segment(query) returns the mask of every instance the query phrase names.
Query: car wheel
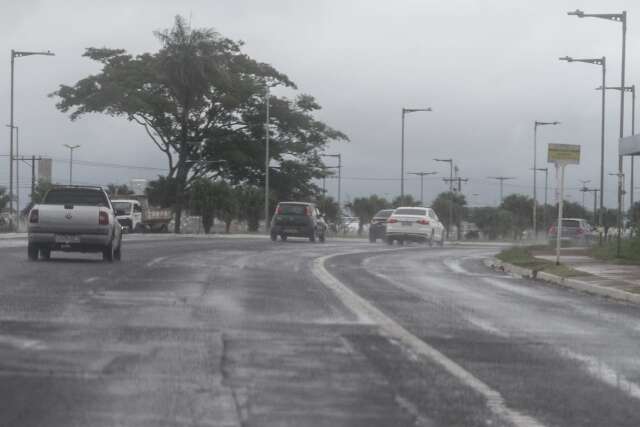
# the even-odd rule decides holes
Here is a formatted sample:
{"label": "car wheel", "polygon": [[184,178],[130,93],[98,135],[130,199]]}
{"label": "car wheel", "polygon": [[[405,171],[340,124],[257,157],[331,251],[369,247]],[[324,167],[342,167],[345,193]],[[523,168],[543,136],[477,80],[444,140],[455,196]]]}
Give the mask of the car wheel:
{"label": "car wheel", "polygon": [[377,239],[376,238],[373,234],[370,233],[369,236],[369,240],[371,243],[375,243]]}
{"label": "car wheel", "polygon": [[102,252],[103,260],[109,262],[113,262],[114,260],[115,251],[114,249],[113,242],[110,242],[103,250]]}
{"label": "car wheel", "polygon": [[386,239],[385,237],[385,242],[389,245],[393,245],[393,239],[392,239],[388,237]]}
{"label": "car wheel", "polygon": [[133,230],[133,233],[143,233],[144,231],[144,227],[141,223],[136,224],[136,225]]}
{"label": "car wheel", "polygon": [[311,242],[315,242],[316,240],[316,232],[315,229],[309,237],[309,241]]}
{"label": "car wheel", "polygon": [[283,241],[287,241],[287,236],[286,234],[282,234],[281,236],[281,240]]}
{"label": "car wheel", "polygon": [[400,239],[399,238],[398,243],[400,246],[404,246],[405,242],[403,239]]}
{"label": "car wheel", "polygon": [[28,259],[32,261],[38,261],[39,249],[35,244],[29,243],[28,246]]}
{"label": "car wheel", "polygon": [[42,248],[44,249],[40,249],[39,254],[40,254],[40,258],[44,260],[50,260],[51,254],[51,250],[47,248]]}
{"label": "car wheel", "polygon": [[319,242],[321,243],[325,243],[325,234],[323,231],[323,233],[319,235]]}
{"label": "car wheel", "polygon": [[271,233],[270,236],[271,240],[275,242],[276,240],[277,242],[277,234],[275,233]]}

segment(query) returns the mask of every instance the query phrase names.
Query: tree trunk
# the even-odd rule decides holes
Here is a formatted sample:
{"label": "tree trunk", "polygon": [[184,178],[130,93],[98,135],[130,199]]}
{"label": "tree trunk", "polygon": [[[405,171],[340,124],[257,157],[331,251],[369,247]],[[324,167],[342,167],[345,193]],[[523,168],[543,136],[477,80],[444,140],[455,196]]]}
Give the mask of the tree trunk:
{"label": "tree trunk", "polygon": [[184,159],[178,159],[182,164],[178,169],[176,176],[177,182],[175,187],[176,195],[175,193],[176,204],[174,210],[175,214],[174,233],[179,235],[181,228],[181,216],[182,212],[185,202],[185,195],[186,179],[189,169],[188,165],[184,163]]}

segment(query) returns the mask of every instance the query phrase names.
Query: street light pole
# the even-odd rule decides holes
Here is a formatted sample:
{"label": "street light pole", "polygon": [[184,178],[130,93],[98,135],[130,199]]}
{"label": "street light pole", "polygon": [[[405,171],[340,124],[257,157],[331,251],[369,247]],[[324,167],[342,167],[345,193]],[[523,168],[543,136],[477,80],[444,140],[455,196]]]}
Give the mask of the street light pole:
{"label": "street light pole", "polygon": [[42,55],[51,56],[55,55],[51,51],[41,52],[18,51],[11,49],[10,74],[10,121],[9,125],[10,129],[9,168],[9,197],[10,219],[10,226],[13,230],[13,198],[14,200],[13,191],[13,167],[14,157],[13,140],[14,118],[14,66],[16,57],[20,57],[36,55]]}
{"label": "street light pole", "polygon": [[69,185],[72,185],[72,175],[73,155],[73,151],[81,146],[79,145],[75,145],[63,144],[64,146],[70,150],[70,154],[69,171]]}
{"label": "street light pole", "polygon": [[556,121],[550,122],[534,121],[534,132],[533,165],[533,210],[532,214],[533,232],[533,238],[536,239],[538,234],[537,231],[537,178],[536,180],[538,170],[537,165],[537,127],[547,125],[557,125],[561,122]]}
{"label": "street light pole", "polygon": [[[627,12],[623,11],[620,13],[587,14],[580,10],[572,12],[568,12],[568,15],[574,15],[580,18],[589,17],[599,18],[622,23],[622,55],[621,62],[621,88],[625,88],[626,48]],[[617,226],[618,231],[617,240],[617,256],[620,257],[621,247],[622,207],[622,200],[623,194],[622,181],[621,177],[623,173],[623,157],[618,154],[618,203]],[[624,137],[624,98],[625,90],[620,90],[620,117],[619,138]],[[601,190],[601,205],[602,207],[603,193]],[[605,85],[603,80],[603,92]]]}
{"label": "street light pole", "polygon": [[270,160],[269,145],[269,137],[270,109],[270,96],[269,89],[267,86],[265,98],[266,108],[265,133],[265,192],[264,199],[265,233],[270,234],[269,219],[269,174],[270,176],[269,167]]}
{"label": "street light pole", "polygon": [[404,169],[405,159],[404,161],[405,143],[405,115],[409,113],[418,112],[430,112],[433,110],[429,107],[430,108],[410,109],[406,108],[402,108],[401,125],[401,179],[401,191],[400,195],[401,197],[401,201],[404,200],[404,176],[405,174]]}
{"label": "street light pole", "polygon": [[545,173],[545,194],[544,198],[543,219],[543,225],[546,231],[547,223],[547,218],[546,213],[547,215],[548,193],[548,168],[538,168],[538,171],[544,171]]}
{"label": "street light pole", "polygon": [[420,195],[421,193],[420,202],[423,207],[424,205],[424,194],[423,190],[424,188],[423,186],[424,176],[429,175],[434,175],[438,173],[436,172],[426,172],[422,171],[420,172],[410,172],[407,174],[420,176],[420,189],[421,187]]}
{"label": "street light pole", "polygon": [[558,59],[568,62],[579,62],[588,63],[602,66],[601,107],[601,140],[600,185],[600,192],[601,196],[600,201],[599,225],[603,225],[603,219],[604,207],[603,203],[604,185],[604,164],[605,142],[605,117],[606,75],[606,57],[586,59],[577,59],[567,56]]}

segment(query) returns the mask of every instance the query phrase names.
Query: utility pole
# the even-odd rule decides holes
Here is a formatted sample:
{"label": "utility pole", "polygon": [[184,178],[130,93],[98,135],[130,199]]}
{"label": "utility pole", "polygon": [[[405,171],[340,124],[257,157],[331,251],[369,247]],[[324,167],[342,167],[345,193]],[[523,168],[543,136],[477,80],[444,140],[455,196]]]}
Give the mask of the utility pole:
{"label": "utility pole", "polygon": [[342,214],[341,197],[341,171],[342,167],[341,160],[341,155],[342,154],[339,153],[335,154],[323,154],[320,156],[327,157],[334,157],[338,159],[338,165],[331,168],[337,168],[338,170],[338,198],[339,212],[340,216]]}
{"label": "utility pole", "polygon": [[488,177],[488,179],[494,179],[500,181],[500,198],[501,204],[503,201],[503,184],[505,180],[510,180],[515,179],[515,177],[497,176],[493,177]]}
{"label": "utility pole", "polygon": [[421,194],[420,198],[420,202],[423,207],[424,205],[424,185],[423,187],[424,180],[424,176],[437,174],[437,172],[426,172],[422,171],[420,172],[410,172],[407,174],[420,176],[420,194]]}
{"label": "utility pole", "polygon": [[584,193],[588,192],[592,192],[594,197],[593,202],[594,203],[593,208],[594,209],[593,218],[594,226],[595,226],[597,219],[597,212],[596,214],[597,208],[597,202],[598,198],[597,194],[600,190],[595,188],[591,188],[583,187],[580,191],[584,192],[583,193],[583,197],[584,197]]}
{"label": "utility pole", "polygon": [[585,196],[586,184],[592,181],[590,180],[578,180],[581,182],[582,186],[581,190],[579,190],[583,193],[582,196],[582,208],[585,209]]}
{"label": "utility pole", "polygon": [[453,191],[456,191],[460,193],[462,191],[461,184],[463,182],[467,182],[470,180],[467,178],[455,177],[451,179],[449,178],[443,178],[443,181],[448,182],[456,183],[457,181],[457,186],[455,183],[453,186]]}
{"label": "utility pole", "polygon": [[450,228],[453,221],[453,203],[454,199],[453,194],[453,158],[445,159],[441,159],[435,158],[434,161],[438,162],[442,162],[449,163],[450,167],[449,196],[450,199],[449,204],[449,220],[447,228],[447,239],[449,239],[450,232]]}

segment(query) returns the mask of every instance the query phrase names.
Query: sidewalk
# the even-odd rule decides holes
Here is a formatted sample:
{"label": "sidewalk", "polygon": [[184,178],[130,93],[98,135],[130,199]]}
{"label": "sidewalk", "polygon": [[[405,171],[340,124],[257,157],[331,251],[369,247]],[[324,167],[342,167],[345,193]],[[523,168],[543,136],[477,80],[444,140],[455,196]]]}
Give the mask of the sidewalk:
{"label": "sidewalk", "polygon": [[[640,296],[640,265],[619,265],[610,263],[606,263],[585,255],[568,255],[566,256],[561,256],[561,263],[578,271],[587,273],[587,275],[579,277],[579,281],[602,288],[615,290]],[[551,255],[535,255],[535,257],[551,261],[555,261],[555,256]]]}

